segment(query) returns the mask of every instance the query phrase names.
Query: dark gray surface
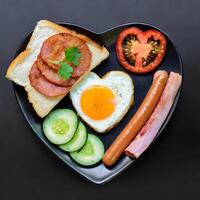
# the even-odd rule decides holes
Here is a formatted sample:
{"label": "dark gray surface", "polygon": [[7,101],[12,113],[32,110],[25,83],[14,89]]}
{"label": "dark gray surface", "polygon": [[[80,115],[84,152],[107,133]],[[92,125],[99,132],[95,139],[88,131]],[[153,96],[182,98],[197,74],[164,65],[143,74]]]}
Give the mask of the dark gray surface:
{"label": "dark gray surface", "polygon": [[[200,3],[196,1],[146,1],[142,0],[134,1],[99,1],[95,0],[81,1],[44,1],[0,0],[0,21],[1,26],[0,35],[0,62],[1,66],[0,91],[0,117],[1,125],[0,154],[0,188],[2,200],[19,199],[62,199],[66,198],[81,199],[105,199],[109,194],[112,198],[119,199],[127,198],[142,199],[150,198],[159,199],[193,199],[199,194],[200,170],[200,139],[198,123],[199,119],[198,115],[200,98],[199,81],[200,68],[199,63],[199,45],[200,25],[199,21],[200,15],[199,11]],[[14,97],[12,86],[4,77],[8,64],[12,60],[17,46],[26,33],[33,28],[37,20],[44,18],[55,21],[72,22],[99,32],[116,25],[128,22],[145,22],[154,24],[168,33],[175,41],[182,55],[185,75],[182,97],[174,114],[163,135],[137,163],[115,179],[103,186],[98,186],[88,182],[68,168],[52,154],[38,139],[32,132],[25,121]]]}

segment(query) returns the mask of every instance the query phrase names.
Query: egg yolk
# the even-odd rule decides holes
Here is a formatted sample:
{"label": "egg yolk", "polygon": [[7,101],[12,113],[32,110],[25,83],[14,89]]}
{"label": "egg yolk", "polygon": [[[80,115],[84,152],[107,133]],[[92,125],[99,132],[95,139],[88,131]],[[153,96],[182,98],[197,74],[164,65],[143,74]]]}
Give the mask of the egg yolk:
{"label": "egg yolk", "polygon": [[83,112],[90,118],[94,120],[100,120],[104,119],[109,116],[114,112],[115,106],[115,96],[112,91],[112,90],[107,87],[103,86],[93,86],[89,88],[88,88],[82,93],[81,98],[81,107]]}

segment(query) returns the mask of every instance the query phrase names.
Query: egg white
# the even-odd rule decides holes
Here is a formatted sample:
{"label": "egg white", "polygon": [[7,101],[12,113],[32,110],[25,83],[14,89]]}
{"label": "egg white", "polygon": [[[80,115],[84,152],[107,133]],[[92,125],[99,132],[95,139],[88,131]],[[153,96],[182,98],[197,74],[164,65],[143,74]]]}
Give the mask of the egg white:
{"label": "egg white", "polygon": [[[109,130],[113,127],[122,119],[129,109],[132,104],[133,100],[134,91],[133,82],[129,75],[123,72],[119,71],[112,71],[108,73],[101,79],[96,73],[92,72],[91,72],[78,83],[75,88],[73,88],[70,92],[70,97],[72,101],[72,103],[76,110],[79,116],[91,127],[98,132],[105,132]],[[110,88],[115,96],[115,109],[113,113],[111,115],[104,119],[100,120],[94,120],[88,117],[82,110],[80,103],[81,96],[84,90],[88,88],[96,85],[103,86]]]}

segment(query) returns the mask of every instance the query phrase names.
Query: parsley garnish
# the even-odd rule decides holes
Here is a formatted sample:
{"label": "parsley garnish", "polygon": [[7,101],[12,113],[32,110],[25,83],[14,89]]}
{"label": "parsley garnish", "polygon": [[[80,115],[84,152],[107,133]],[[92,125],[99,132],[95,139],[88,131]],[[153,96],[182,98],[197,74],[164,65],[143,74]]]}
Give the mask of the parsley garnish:
{"label": "parsley garnish", "polygon": [[61,61],[60,63],[60,67],[58,73],[59,76],[64,80],[66,80],[71,77],[72,71],[73,73],[73,68],[65,62]]}
{"label": "parsley garnish", "polygon": [[81,57],[81,53],[79,51],[78,47],[71,47],[65,50],[65,59],[63,61],[59,62],[60,66],[58,73],[58,74],[62,79],[66,80],[71,77],[72,71],[73,73],[73,69],[72,66],[68,63],[71,63],[76,66],[80,65],[79,64],[79,58]]}
{"label": "parsley garnish", "polygon": [[71,47],[66,50],[65,51],[65,55],[66,61],[73,63],[76,67],[77,66],[79,65],[79,61],[78,60],[81,56],[81,55],[79,51],[78,47]]}

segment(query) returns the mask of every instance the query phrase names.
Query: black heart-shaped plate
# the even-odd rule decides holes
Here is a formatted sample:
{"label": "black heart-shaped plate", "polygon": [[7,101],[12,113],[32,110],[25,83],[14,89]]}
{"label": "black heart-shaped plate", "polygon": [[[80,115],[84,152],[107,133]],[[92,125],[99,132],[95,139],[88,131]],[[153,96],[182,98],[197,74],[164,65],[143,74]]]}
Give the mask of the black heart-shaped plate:
{"label": "black heart-shaped plate", "polygon": [[[88,132],[98,135],[103,142],[106,149],[107,149],[117,136],[127,124],[138,108],[145,96],[147,92],[151,85],[153,75],[156,71],[143,75],[137,75],[125,70],[118,62],[116,57],[115,50],[115,42],[118,35],[123,29],[134,26],[139,28],[144,31],[150,29],[154,29],[162,32],[166,36],[167,40],[167,49],[165,57],[162,63],[156,70],[162,69],[168,71],[168,72],[172,71],[180,73],[182,76],[182,64],[180,55],[177,49],[171,39],[162,31],[154,26],[142,23],[134,23],[122,25],[116,27],[108,30],[102,33],[96,33],[92,31],[76,25],[72,24],[64,23],[59,24],[63,26],[69,28],[87,36],[94,40],[103,45],[108,49],[110,54],[109,58],[93,70],[99,75],[102,76],[106,73],[112,70],[119,70],[124,71],[129,74],[134,81],[135,95],[134,99],[135,101],[134,106],[130,108],[128,112],[125,116],[117,126],[107,133],[103,134],[98,134],[93,130],[86,125]],[[131,164],[135,162],[135,160],[123,155],[117,163],[111,168],[106,168],[101,162],[94,166],[90,167],[83,167],[74,162],[70,157],[68,153],[64,152],[53,145],[46,139],[43,133],[41,126],[43,120],[37,116],[31,105],[27,99],[27,95],[24,89],[18,85],[14,84],[14,90],[20,107],[27,121],[35,133],[48,148],[66,164],[86,178],[95,183],[100,184],[108,181],[117,175],[125,169]],[[157,136],[159,135],[167,124],[175,108],[179,98],[180,94],[180,90],[179,90],[172,108],[168,116],[159,132]],[[67,95],[55,108],[67,108],[74,109],[70,100]],[[31,36],[31,32],[22,42],[20,46],[17,51],[16,56],[27,47],[26,46]]]}

